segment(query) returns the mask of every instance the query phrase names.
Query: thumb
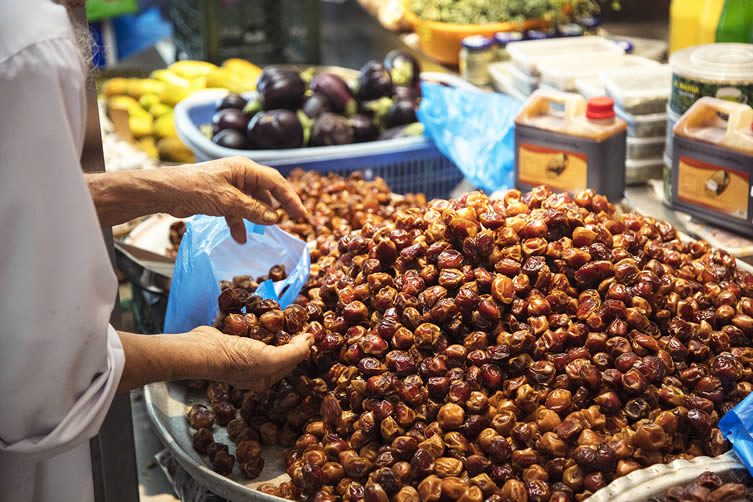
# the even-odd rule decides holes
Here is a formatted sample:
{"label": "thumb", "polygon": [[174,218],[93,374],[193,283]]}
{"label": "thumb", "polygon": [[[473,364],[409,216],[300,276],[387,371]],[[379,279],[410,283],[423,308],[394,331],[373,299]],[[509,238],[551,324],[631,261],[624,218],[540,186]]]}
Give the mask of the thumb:
{"label": "thumb", "polygon": [[238,216],[258,224],[267,225],[275,224],[278,220],[278,216],[276,212],[268,206],[260,201],[249,196],[236,188],[233,193],[235,199],[232,203],[233,207],[228,208],[228,212],[234,216]]}
{"label": "thumb", "polygon": [[294,366],[307,358],[311,347],[314,343],[313,336],[309,334],[302,334],[293,337],[289,343],[278,347],[274,347],[274,351],[271,355],[271,363],[276,366],[281,367],[285,367]]}

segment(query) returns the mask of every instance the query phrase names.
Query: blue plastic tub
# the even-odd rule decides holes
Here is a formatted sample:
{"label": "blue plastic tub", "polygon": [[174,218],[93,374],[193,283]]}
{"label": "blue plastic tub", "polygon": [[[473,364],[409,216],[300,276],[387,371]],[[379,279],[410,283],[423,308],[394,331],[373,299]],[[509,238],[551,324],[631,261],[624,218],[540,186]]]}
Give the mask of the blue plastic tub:
{"label": "blue plastic tub", "polygon": [[241,155],[263,164],[276,167],[284,176],[296,167],[323,172],[333,172],[344,176],[356,170],[364,172],[366,179],[383,178],[395,193],[423,193],[429,198],[447,198],[452,190],[464,179],[461,171],[437,149],[433,142],[424,137],[411,137],[347,145],[278,150],[238,150],[225,148],[215,144],[200,131],[200,126],[211,122],[217,98],[226,92],[219,90],[208,90],[196,94],[179,103],[175,109],[175,122],[179,137],[194,153],[198,161],[203,161],[237,155]]}

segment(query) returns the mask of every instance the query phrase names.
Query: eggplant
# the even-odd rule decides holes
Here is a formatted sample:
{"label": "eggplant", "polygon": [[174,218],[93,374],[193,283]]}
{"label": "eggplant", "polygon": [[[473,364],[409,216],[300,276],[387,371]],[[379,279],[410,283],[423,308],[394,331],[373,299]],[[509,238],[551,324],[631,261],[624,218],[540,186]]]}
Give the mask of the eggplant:
{"label": "eggplant", "polygon": [[269,149],[298,148],[304,145],[304,130],[296,112],[283,109],[258,112],[248,123],[247,137],[251,146],[258,149]]}
{"label": "eggplant", "polygon": [[230,93],[217,100],[216,106],[218,111],[221,110],[231,108],[243,110],[247,103],[247,100],[238,94]]}
{"label": "eggplant", "polygon": [[330,113],[323,113],[314,121],[309,142],[310,146],[327,146],[349,144],[353,143],[354,137],[354,131],[349,120],[341,115]]}
{"label": "eggplant", "polygon": [[214,143],[224,147],[243,150],[248,148],[247,140],[244,133],[234,129],[225,129],[216,133],[211,139]]}
{"label": "eggplant", "polygon": [[372,60],[363,65],[359,72],[357,97],[361,101],[368,101],[392,95],[393,85],[390,74],[380,62]]}
{"label": "eggplant", "polygon": [[306,99],[303,105],[303,112],[310,118],[315,118],[323,113],[332,111],[332,106],[330,100],[323,94],[314,92],[313,94]]}
{"label": "eggplant", "polygon": [[417,103],[421,96],[420,85],[414,86],[394,86],[394,95],[395,99],[400,100],[409,100]]}
{"label": "eggplant", "polygon": [[384,66],[390,73],[393,84],[397,86],[402,86],[411,87],[416,86],[419,82],[421,69],[417,60],[409,54],[400,50],[392,50],[384,57]]}
{"label": "eggplant", "polygon": [[398,126],[412,123],[417,121],[416,110],[416,104],[412,101],[401,99],[403,100],[396,100],[383,117],[383,126],[387,129]]}
{"label": "eggplant", "polygon": [[350,88],[341,78],[333,74],[327,73],[320,73],[313,78],[310,84],[311,91],[321,94],[327,97],[334,112],[346,115],[353,115],[357,110],[357,103]]}
{"label": "eggplant", "polygon": [[353,142],[358,143],[372,141],[378,138],[379,134],[379,130],[370,116],[360,113],[352,116],[350,120],[353,130]]}
{"label": "eggplant", "polygon": [[214,113],[212,117],[213,134],[226,129],[237,130],[243,132],[246,130],[249,120],[249,116],[241,110],[236,108],[225,108]]}
{"label": "eggplant", "polygon": [[301,106],[306,88],[306,84],[297,72],[289,69],[278,67],[270,67],[264,69],[257,82],[257,92],[263,109],[267,111],[279,109],[296,110]]}

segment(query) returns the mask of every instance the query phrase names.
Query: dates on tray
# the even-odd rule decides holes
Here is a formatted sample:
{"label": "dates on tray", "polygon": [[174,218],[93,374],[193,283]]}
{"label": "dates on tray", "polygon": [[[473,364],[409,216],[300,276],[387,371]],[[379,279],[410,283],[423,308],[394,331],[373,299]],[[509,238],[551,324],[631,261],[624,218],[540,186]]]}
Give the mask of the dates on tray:
{"label": "dates on tray", "polygon": [[652,497],[648,502],[670,502],[690,500],[700,502],[722,501],[727,502],[739,501],[743,502],[753,500],[753,480],[747,472],[740,470],[718,474],[708,471],[701,474],[689,484],[670,487],[662,496]]}
{"label": "dates on tray", "polygon": [[[285,309],[253,295],[255,280],[238,278],[224,285],[217,325],[228,334],[257,337],[269,343],[283,343],[298,332],[310,332],[316,341],[310,358],[268,392],[242,394],[236,418],[215,404],[212,412],[218,425],[224,421],[235,444],[290,446],[285,460],[290,481],[262,490],[292,499],[337,500],[583,500],[618,477],[653,464],[702,455],[717,456],[730,448],[717,427],[718,419],[753,390],[753,275],[737,268],[734,257],[701,241],[683,242],[671,225],[653,218],[619,211],[602,196],[586,191],[573,197],[540,187],[524,194],[514,189],[495,200],[475,191],[455,200],[438,200],[385,212],[377,221],[358,221],[345,232],[335,231],[320,240],[311,278],[292,307]],[[210,401],[230,402],[235,389],[211,387]],[[210,430],[200,427],[194,442],[200,452],[212,441]],[[258,474],[258,462],[241,468],[242,473]]]}

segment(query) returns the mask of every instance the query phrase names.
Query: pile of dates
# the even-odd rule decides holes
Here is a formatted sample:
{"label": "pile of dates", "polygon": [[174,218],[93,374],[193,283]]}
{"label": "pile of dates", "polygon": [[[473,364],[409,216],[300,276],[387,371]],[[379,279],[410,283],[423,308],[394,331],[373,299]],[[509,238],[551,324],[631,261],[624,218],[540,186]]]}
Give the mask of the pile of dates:
{"label": "pile of dates", "polygon": [[[381,224],[398,210],[413,207],[425,207],[426,201],[422,194],[395,195],[384,180],[378,177],[368,181],[364,179],[363,173],[356,171],[344,177],[333,173],[325,174],[315,171],[305,171],[301,169],[294,169],[287,177],[288,182],[292,185],[308,212],[308,216],[303,220],[292,220],[280,209],[278,227],[306,241],[316,243],[311,251],[312,259],[315,268],[318,259],[329,255],[339,239],[353,230],[359,229],[366,223]],[[174,257],[185,232],[185,222],[176,222],[170,229],[169,237],[172,248],[167,253]]]}
{"label": "pile of dates", "polygon": [[698,502],[743,502],[753,500],[753,480],[746,471],[739,470],[726,473],[721,476],[715,473],[707,471],[700,475],[688,485],[671,487],[663,496],[650,498],[648,502],[683,502],[687,501]]}
{"label": "pile of dates", "polygon": [[433,200],[425,207],[400,209],[380,223],[368,223],[344,236],[329,250],[327,267],[296,301],[307,314],[302,328],[316,339],[310,360],[264,396],[244,396],[240,414],[253,437],[269,421],[296,438],[286,460],[291,480],[279,486],[263,485],[260,490],[287,498],[316,500],[421,501],[583,500],[618,477],[649,465],[702,455],[719,455],[730,448],[716,425],[719,418],[753,390],[753,274],[737,269],[734,257],[701,241],[683,243],[672,225],[645,216],[620,213],[602,196],[586,191],[573,197],[538,188],[524,194],[514,189],[498,200],[474,191],[456,200]]}
{"label": "pile of dates", "polygon": [[338,240],[353,230],[359,230],[365,223],[381,224],[398,210],[416,207],[425,207],[426,201],[422,194],[395,195],[381,177],[366,181],[361,172],[355,172],[345,177],[333,173],[325,174],[315,171],[305,171],[301,169],[294,169],[287,178],[299,196],[308,213],[306,221],[289,220],[283,212],[279,226],[290,233],[308,242],[316,242],[316,247],[312,254],[312,261],[316,261],[319,257],[329,255],[332,247]]}

